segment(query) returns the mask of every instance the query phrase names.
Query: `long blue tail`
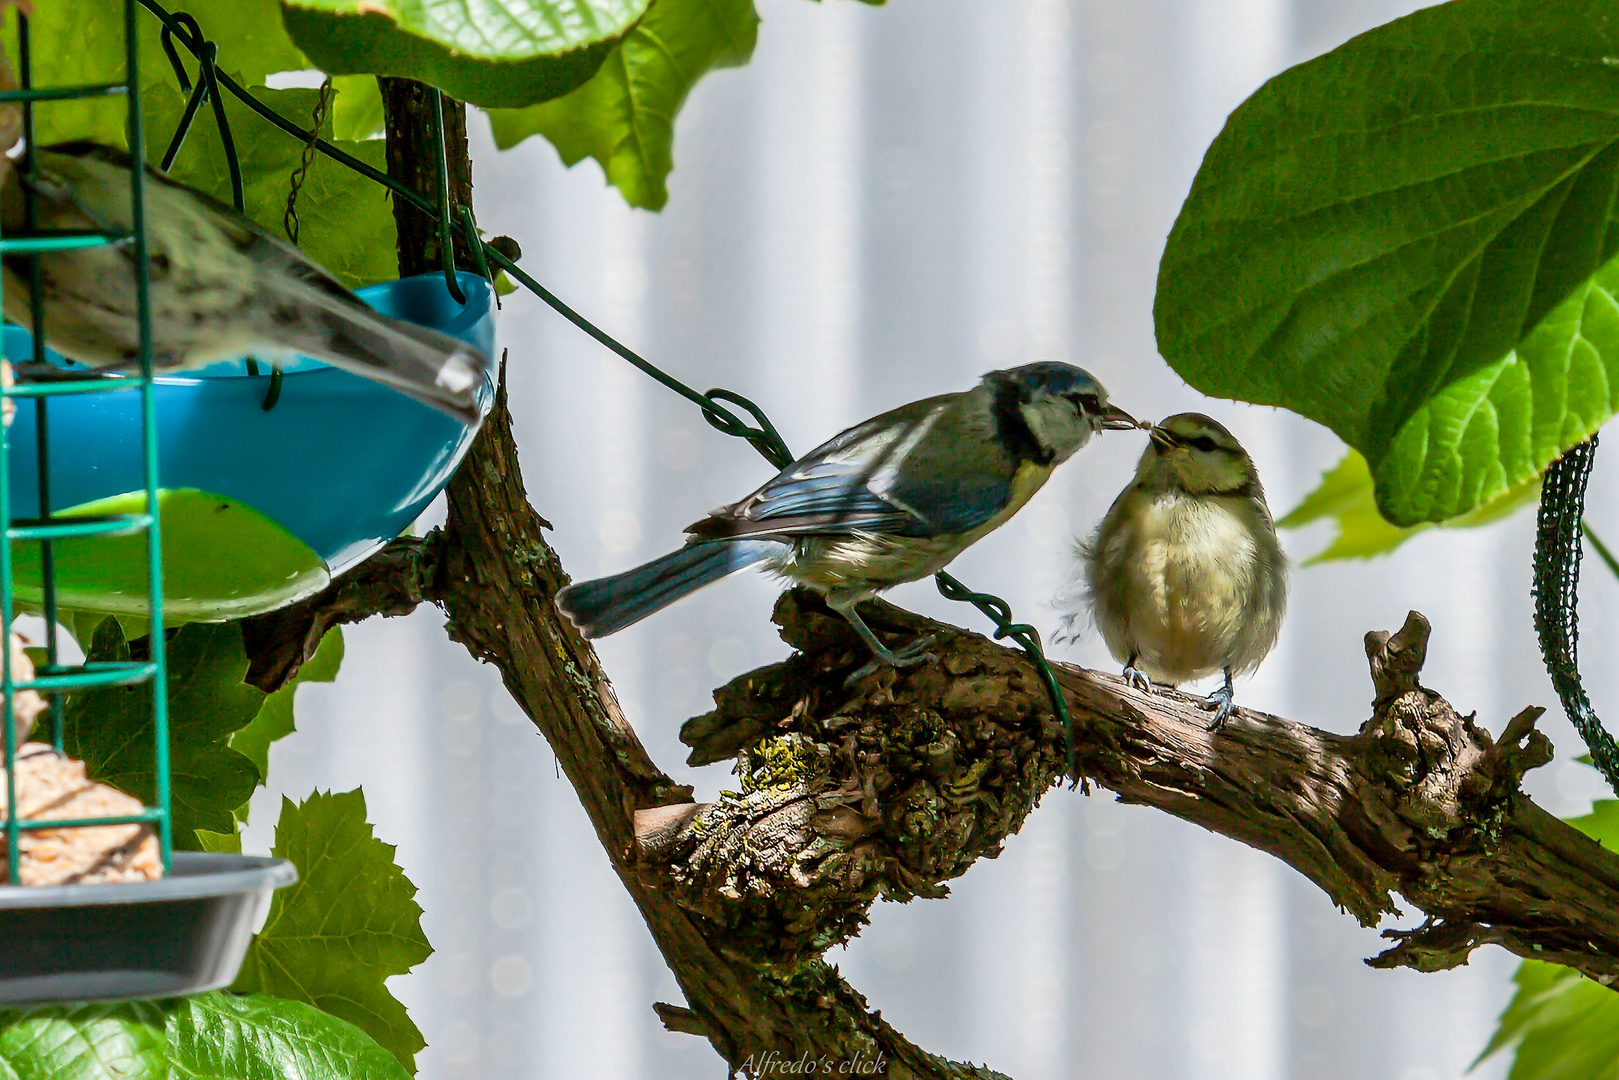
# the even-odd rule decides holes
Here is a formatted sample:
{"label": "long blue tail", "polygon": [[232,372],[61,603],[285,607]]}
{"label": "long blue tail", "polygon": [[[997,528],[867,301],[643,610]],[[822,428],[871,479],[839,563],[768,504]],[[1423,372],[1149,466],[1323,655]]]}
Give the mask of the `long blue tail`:
{"label": "long blue tail", "polygon": [[697,542],[653,561],[617,575],[570,585],[558,594],[557,603],[587,638],[604,637],[627,627],[704,586],[772,555],[783,547],[778,541],[750,540]]}

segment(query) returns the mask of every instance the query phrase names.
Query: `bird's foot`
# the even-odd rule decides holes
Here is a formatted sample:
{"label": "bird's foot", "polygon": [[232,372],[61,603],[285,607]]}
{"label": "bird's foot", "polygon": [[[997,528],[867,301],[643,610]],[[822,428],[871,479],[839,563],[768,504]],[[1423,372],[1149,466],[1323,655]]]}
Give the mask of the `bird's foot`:
{"label": "bird's foot", "polygon": [[1129,687],[1150,695],[1152,691],[1152,685],[1148,676],[1142,671],[1132,665],[1127,665],[1123,670],[1122,675],[1124,680]]}
{"label": "bird's foot", "polygon": [[1234,692],[1232,686],[1228,683],[1210,694],[1200,706],[1207,710],[1214,710],[1215,714],[1207,726],[1207,730],[1214,731],[1222,728],[1234,708]]}
{"label": "bird's foot", "polygon": [[845,679],[844,688],[849,689],[882,666],[901,668],[917,666],[937,661],[937,656],[926,649],[936,641],[934,635],[923,635],[901,649],[893,650],[880,646],[873,648],[873,657]]}

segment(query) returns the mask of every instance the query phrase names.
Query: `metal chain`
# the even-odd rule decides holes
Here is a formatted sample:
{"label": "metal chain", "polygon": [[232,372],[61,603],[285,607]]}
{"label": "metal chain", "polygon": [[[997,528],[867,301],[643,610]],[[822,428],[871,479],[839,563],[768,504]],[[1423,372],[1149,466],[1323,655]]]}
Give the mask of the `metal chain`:
{"label": "metal chain", "polygon": [[295,246],[299,245],[301,226],[296,207],[298,197],[314,159],[318,134],[323,126],[333,93],[333,80],[329,74],[322,83],[312,116],[311,137],[304,146],[299,164],[290,177],[288,194],[284,216],[284,228],[290,242]]}
{"label": "metal chain", "polygon": [[1591,758],[1615,792],[1619,794],[1619,747],[1598,718],[1582,685],[1578,664],[1578,587],[1582,548],[1582,519],[1585,493],[1597,446],[1597,436],[1567,451],[1546,469],[1538,515],[1533,574],[1534,623],[1548,674],[1569,718],[1591,752]]}
{"label": "metal chain", "polygon": [[[446,262],[446,276],[452,295],[458,292],[449,255],[450,231],[459,216],[469,244],[481,256],[479,270],[492,283],[491,265],[498,267],[581,330],[661,384],[699,406],[708,424],[726,435],[742,438],[775,467],[782,470],[795,459],[782,438],[762,409],[747,397],[719,387],[701,394],[643,358],[590,322],[479,236],[469,209],[449,205],[443,156],[441,115],[434,115],[439,127],[440,190],[432,202],[371,166],[342,151],[320,137],[332,84],[329,76],[322,87],[311,130],[303,130],[257,100],[224,72],[209,72],[217,84],[271,124],[305,142],[300,168],[294,173],[284,222],[290,239],[297,244],[298,228],[295,206],[298,191],[317,151],[390,190],[439,224]],[[970,603],[997,624],[994,639],[1009,638],[1020,646],[1037,668],[1065,733],[1068,773],[1079,784],[1071,717],[1057,680],[1044,654],[1038,633],[1030,624],[1014,623],[1010,604],[991,594],[974,592],[943,571],[934,577],[940,593],[950,600]],[[195,54],[208,54],[211,45],[198,34],[174,34]],[[177,20],[155,0],[138,0],[170,30]],[[752,425],[726,406],[738,406],[754,419]],[[234,147],[227,145],[226,153],[236,174]]]}

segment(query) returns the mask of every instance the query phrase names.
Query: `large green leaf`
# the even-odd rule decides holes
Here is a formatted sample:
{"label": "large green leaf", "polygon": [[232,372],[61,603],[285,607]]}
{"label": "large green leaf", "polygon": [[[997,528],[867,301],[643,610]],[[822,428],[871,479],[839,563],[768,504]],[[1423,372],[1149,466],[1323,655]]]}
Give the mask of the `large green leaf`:
{"label": "large green leaf", "polygon": [[[167,650],[171,780],[174,846],[194,850],[202,845],[192,830],[235,834],[234,811],[248,800],[260,777],[252,761],[227,745],[232,735],[255,717],[266,694],[242,681],[248,666],[239,624],[186,624],[168,640]],[[85,762],[89,776],[152,804],[155,799],[155,785],[150,685],[142,684],[91,690],[70,695],[65,706],[64,740],[66,752]],[[86,655],[93,661],[128,659],[132,653],[117,619],[107,618],[98,626]]]}
{"label": "large green leaf", "polygon": [[420,927],[421,909],[414,899],[416,889],[393,862],[393,846],[376,839],[367,821],[364,798],[359,790],[340,794],[315,793],[298,805],[284,798],[273,852],[298,866],[299,882],[276,893],[266,925],[252,943],[234,989],[257,991],[306,1002],[357,1025],[413,1072],[414,1055],[426,1044],[402,1005],[388,992],[384,981],[424,961],[432,950]]}
{"label": "large green leaf", "polygon": [[304,1003],[260,994],[243,995],[212,993],[171,1003],[168,1021],[169,1052],[173,1060],[172,1080],[404,1080],[410,1075],[393,1056],[357,1027]]}
{"label": "large green leaf", "polygon": [[491,0],[478,4],[428,4],[418,0],[283,0],[284,21],[294,41],[320,69],[336,74],[371,74],[405,76],[434,85],[462,100],[489,107],[521,107],[561,96],[591,78],[609,51],[646,12],[649,0]]}
{"label": "large green leaf", "polygon": [[149,1001],[0,1011],[0,1077],[4,1080],[168,1080],[169,1072],[164,1017],[158,1005]]}
{"label": "large green leaf", "polygon": [[[1330,547],[1304,561],[1306,565],[1342,559],[1367,558],[1391,552],[1411,537],[1433,526],[1426,523],[1403,528],[1388,523],[1377,509],[1372,478],[1364,457],[1351,448],[1337,466],[1323,474],[1320,484],[1293,509],[1276,522],[1280,528],[1299,528],[1323,520],[1332,520],[1338,528]],[[1465,528],[1481,526],[1503,518],[1536,501],[1540,487],[1538,476],[1484,505],[1441,524],[1444,528]]]}
{"label": "large green leaf", "polygon": [[1529,481],[1563,450],[1583,440],[1612,414],[1619,387],[1619,232],[1613,225],[1619,176],[1619,25],[1607,0],[1455,0],[1383,26],[1270,81],[1235,111],[1209,151],[1170,237],[1160,269],[1155,315],[1160,350],[1179,374],[1206,393],[1286,407],[1328,425],[1370,461],[1381,513],[1400,526],[1456,517]]}
{"label": "large green leaf", "polygon": [[322,638],[313,657],[302,665],[294,679],[266,697],[252,722],[234,733],[230,741],[230,747],[249,758],[258,770],[261,784],[268,774],[268,754],[272,743],[292,733],[295,729],[294,703],[297,689],[307,683],[335,681],[344,653],[344,642],[341,627],[333,627]]}
{"label": "large green leaf", "polygon": [[672,150],[675,117],[693,85],[711,69],[744,64],[752,57],[759,20],[752,0],[659,0],[590,81],[560,99],[520,110],[493,110],[489,114],[496,143],[504,150],[537,133],[547,137],[569,167],[586,157],[594,157],[631,206],[659,210],[667,200],[666,177],[673,167]]}
{"label": "large green leaf", "polygon": [[391,1054],[355,1026],[303,1003],[259,994],[242,995],[213,993],[161,1002],[66,1006],[0,1011],[0,1078],[7,1080],[404,1080],[409,1074]]}

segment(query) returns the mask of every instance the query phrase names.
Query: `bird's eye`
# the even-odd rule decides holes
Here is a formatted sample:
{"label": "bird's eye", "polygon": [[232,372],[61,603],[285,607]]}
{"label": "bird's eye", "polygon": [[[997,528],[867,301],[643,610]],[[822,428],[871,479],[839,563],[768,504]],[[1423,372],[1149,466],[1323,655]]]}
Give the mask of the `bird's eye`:
{"label": "bird's eye", "polygon": [[1199,451],[1207,453],[1213,452],[1218,448],[1216,443],[1211,437],[1204,435],[1194,439],[1188,440],[1188,444]]}
{"label": "bird's eye", "polygon": [[1094,394],[1079,393],[1071,395],[1071,399],[1080,410],[1085,413],[1100,413],[1100,401],[1098,396]]}

